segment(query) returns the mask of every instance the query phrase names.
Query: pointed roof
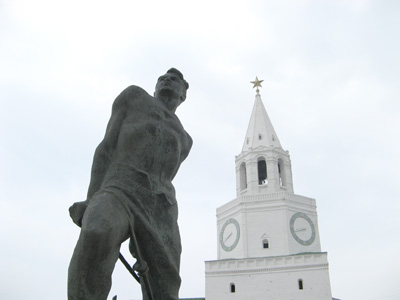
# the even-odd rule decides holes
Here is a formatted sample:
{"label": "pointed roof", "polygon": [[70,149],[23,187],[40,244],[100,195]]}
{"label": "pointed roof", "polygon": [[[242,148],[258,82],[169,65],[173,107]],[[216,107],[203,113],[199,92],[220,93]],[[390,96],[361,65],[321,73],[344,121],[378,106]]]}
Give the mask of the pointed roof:
{"label": "pointed roof", "polygon": [[254,105],[250,120],[245,138],[242,150],[241,152],[248,151],[252,148],[256,148],[261,146],[270,147],[268,146],[278,147],[282,148],[281,144],[269,118],[258,91],[257,92]]}

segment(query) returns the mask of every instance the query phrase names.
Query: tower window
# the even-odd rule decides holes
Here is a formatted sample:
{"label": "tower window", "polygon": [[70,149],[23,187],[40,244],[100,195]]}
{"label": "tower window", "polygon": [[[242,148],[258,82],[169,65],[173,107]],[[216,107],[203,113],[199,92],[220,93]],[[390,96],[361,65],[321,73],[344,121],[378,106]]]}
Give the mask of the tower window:
{"label": "tower window", "polygon": [[268,249],[269,247],[269,243],[267,239],[265,239],[262,241],[263,247],[264,249]]}
{"label": "tower window", "polygon": [[275,137],[276,136],[272,135],[272,141],[275,141]]}
{"label": "tower window", "polygon": [[278,168],[279,178],[280,186],[286,186],[286,178],[285,173],[284,164],[282,159],[278,159]]}
{"label": "tower window", "polygon": [[259,185],[264,185],[268,184],[267,174],[267,170],[266,161],[263,159],[262,159],[258,161],[258,177]]}
{"label": "tower window", "polygon": [[302,279],[298,279],[298,286],[299,290],[303,290],[303,280]]}
{"label": "tower window", "polygon": [[260,133],[258,136],[259,141],[260,140],[262,139],[262,135]]}
{"label": "tower window", "polygon": [[230,291],[231,293],[235,293],[236,291],[235,285],[236,284],[232,283],[230,285]]}
{"label": "tower window", "polygon": [[240,166],[239,174],[240,186],[240,191],[242,191],[246,189],[247,187],[247,179],[246,168],[246,164],[243,162]]}

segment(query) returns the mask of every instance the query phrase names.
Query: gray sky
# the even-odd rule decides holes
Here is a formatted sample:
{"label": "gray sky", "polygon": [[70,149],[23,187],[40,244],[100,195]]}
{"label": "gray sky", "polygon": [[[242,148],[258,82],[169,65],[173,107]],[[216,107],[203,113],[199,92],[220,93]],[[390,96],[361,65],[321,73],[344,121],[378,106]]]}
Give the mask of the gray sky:
{"label": "gray sky", "polygon": [[[181,297],[204,296],[204,261],[216,259],[217,241],[215,209],[235,197],[235,175],[234,156],[240,153],[256,92],[249,82],[257,76],[263,80],[262,98],[282,145],[291,155],[295,193],[317,199],[322,250],[328,252],[333,296],[345,300],[396,300],[400,298],[400,241],[399,237],[400,151],[399,127],[400,119],[400,2],[356,0],[330,1],[263,1],[259,0],[147,1],[106,1],[2,0],[0,4],[1,185],[0,212],[0,299],[66,299],[67,267],[80,230],[69,219],[68,208],[73,202],[85,199],[94,149],[102,139],[114,99],[127,85],[136,84],[153,94],[156,79],[172,66],[181,70],[190,84],[187,101],[176,112],[195,142],[192,151],[175,180],[180,210],[179,220],[183,244]],[[110,298],[117,293],[120,300],[140,299],[140,288],[118,262]]]}

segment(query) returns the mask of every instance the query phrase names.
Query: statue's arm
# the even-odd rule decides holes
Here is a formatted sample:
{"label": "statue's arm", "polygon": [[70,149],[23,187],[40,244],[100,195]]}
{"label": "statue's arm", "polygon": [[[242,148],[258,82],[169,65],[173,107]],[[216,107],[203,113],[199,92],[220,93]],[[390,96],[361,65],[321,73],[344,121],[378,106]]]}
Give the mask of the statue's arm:
{"label": "statue's arm", "polygon": [[100,189],[106,172],[112,159],[118,138],[121,126],[125,120],[128,109],[128,100],[135,96],[134,95],[138,88],[133,86],[131,86],[124,90],[116,99],[113,104],[111,117],[108,123],[104,138],[96,149],[92,165],[90,182],[87,195],[87,200],[75,203],[69,208],[70,215],[75,224],[81,226],[82,219],[89,202],[95,193]]}
{"label": "statue's arm", "polygon": [[92,165],[90,182],[87,195],[87,200],[88,202],[101,187],[105,175],[113,156],[116,146],[121,126],[126,116],[127,110],[126,106],[127,104],[127,97],[123,91],[116,99],[113,104],[111,117],[108,123],[104,138],[98,146],[95,151]]}

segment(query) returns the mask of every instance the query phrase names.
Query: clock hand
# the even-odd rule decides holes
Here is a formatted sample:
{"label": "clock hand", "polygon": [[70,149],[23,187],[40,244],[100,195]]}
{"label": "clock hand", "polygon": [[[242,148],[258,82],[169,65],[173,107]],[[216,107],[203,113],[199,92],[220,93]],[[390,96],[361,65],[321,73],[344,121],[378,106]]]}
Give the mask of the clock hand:
{"label": "clock hand", "polygon": [[295,232],[304,231],[306,230],[306,228],[303,228],[295,230]]}
{"label": "clock hand", "polygon": [[225,243],[229,238],[232,234],[231,232],[225,239],[224,242]]}

